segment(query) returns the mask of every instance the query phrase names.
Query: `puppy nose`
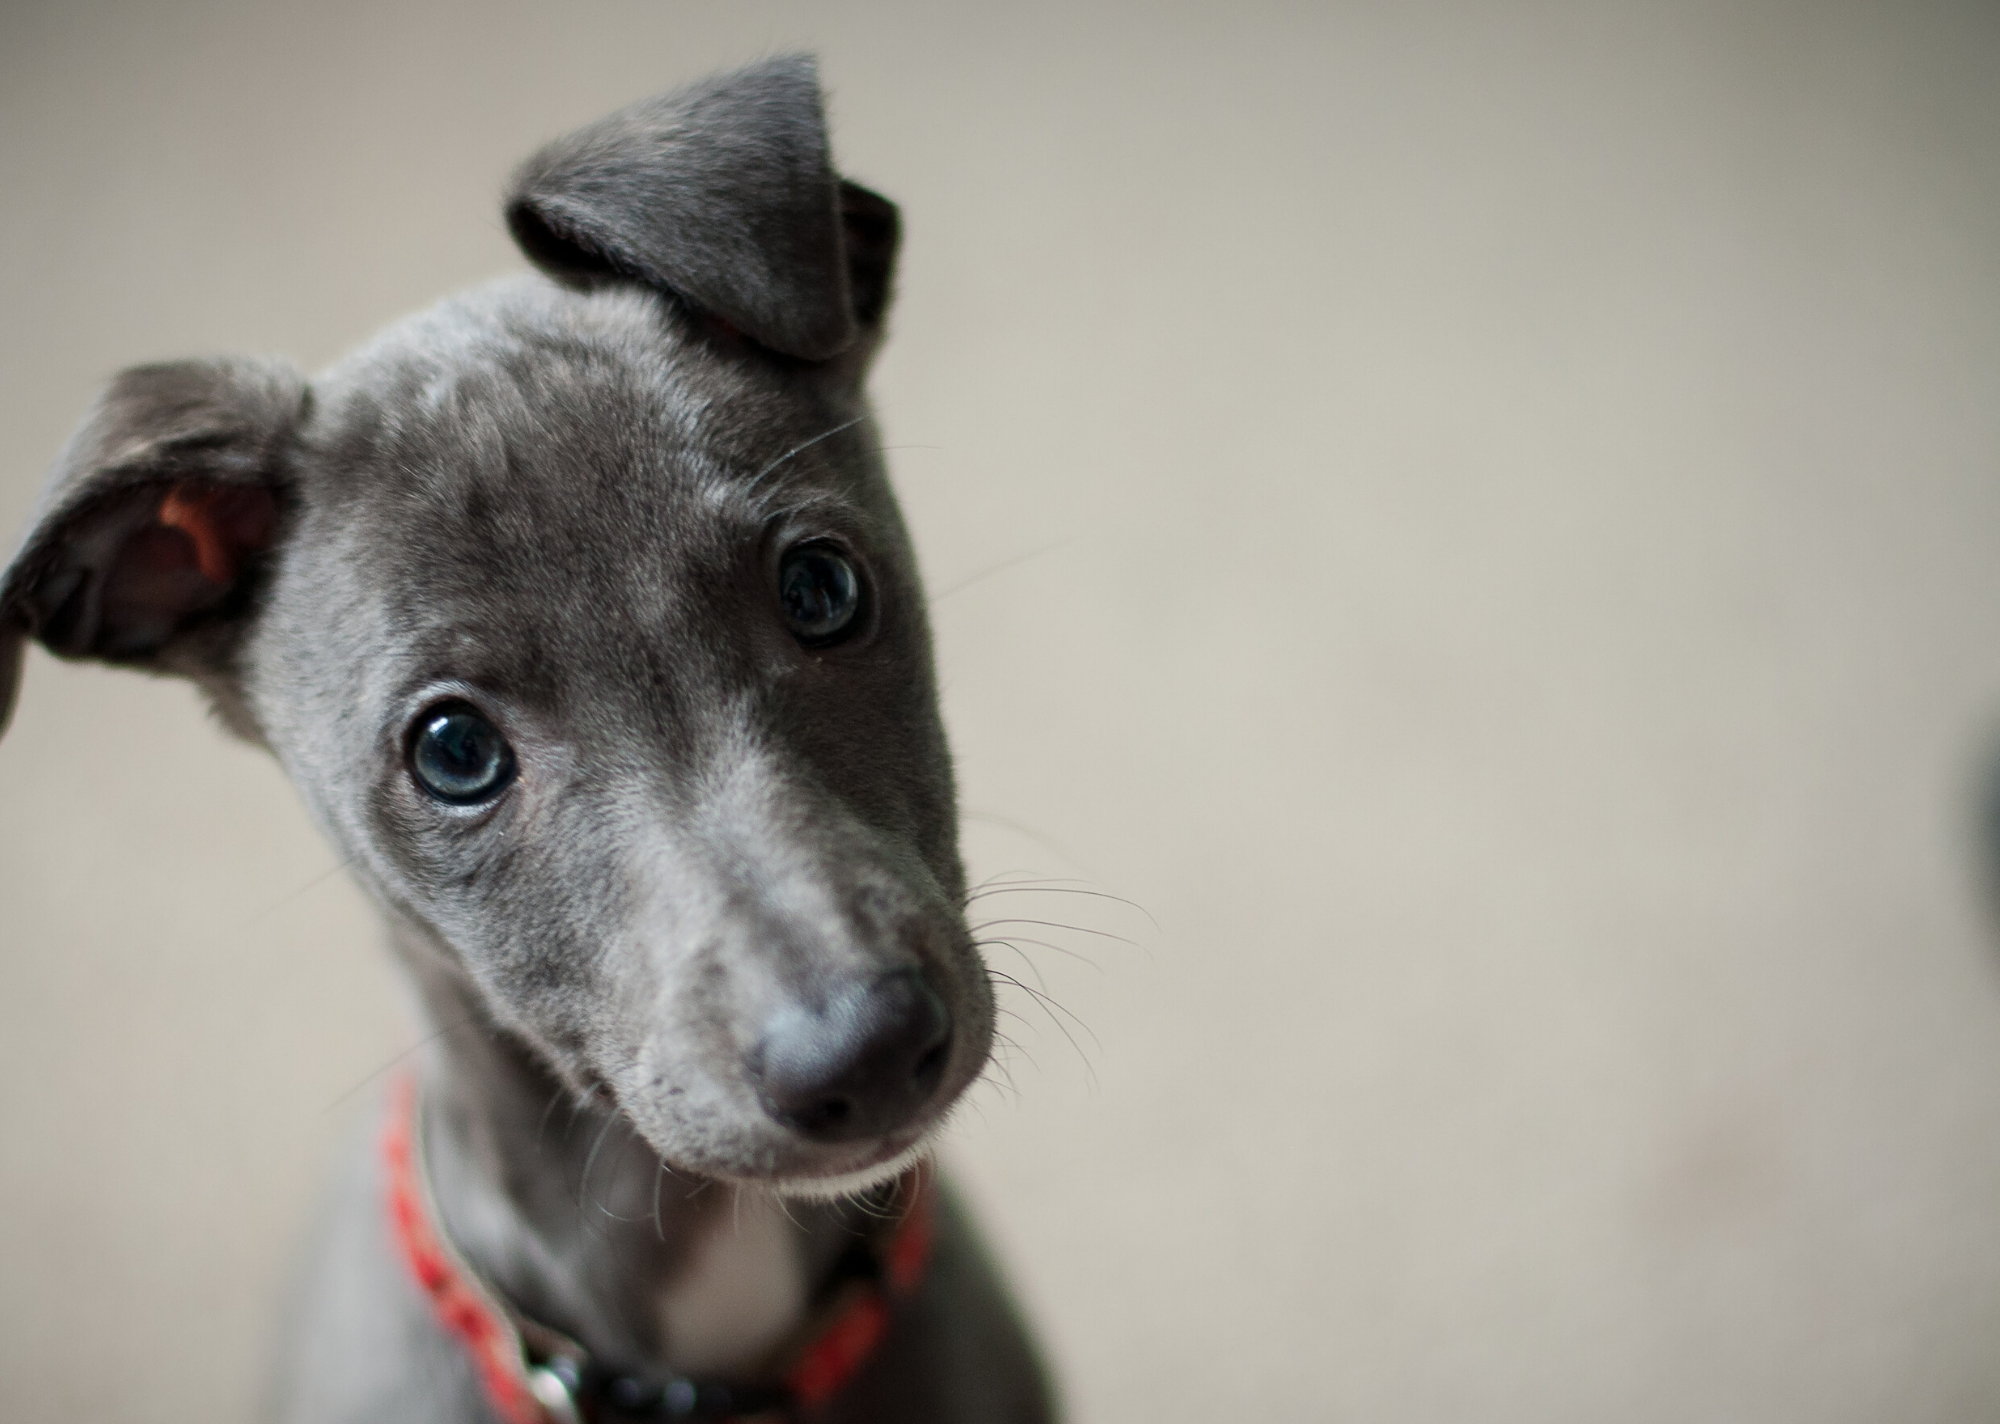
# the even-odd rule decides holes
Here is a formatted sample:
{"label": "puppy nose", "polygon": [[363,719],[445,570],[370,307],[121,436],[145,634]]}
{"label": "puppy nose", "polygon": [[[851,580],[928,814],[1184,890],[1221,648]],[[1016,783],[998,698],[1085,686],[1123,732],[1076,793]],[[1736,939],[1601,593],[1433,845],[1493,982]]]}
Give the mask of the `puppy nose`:
{"label": "puppy nose", "polygon": [[908,969],[854,985],[835,995],[820,1013],[793,1007],[774,1016],[745,1062],[762,1104],[772,1117],[817,1142],[842,1142],[883,1134],[909,1121],[938,1088],[949,1052],[953,1025],[947,1007],[916,970]]}

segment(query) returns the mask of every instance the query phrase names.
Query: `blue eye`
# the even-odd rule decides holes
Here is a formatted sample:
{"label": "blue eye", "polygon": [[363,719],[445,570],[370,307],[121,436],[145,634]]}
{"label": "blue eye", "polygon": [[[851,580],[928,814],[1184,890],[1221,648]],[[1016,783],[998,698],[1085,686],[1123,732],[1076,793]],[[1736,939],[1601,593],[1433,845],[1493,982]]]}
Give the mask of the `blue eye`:
{"label": "blue eye", "polygon": [[411,738],[409,758],[412,775],[423,788],[438,799],[453,804],[471,804],[491,799],[507,786],[516,771],[512,750],[500,732],[479,712],[465,703],[447,703],[426,711],[418,719]]}
{"label": "blue eye", "polygon": [[834,547],[811,542],[791,549],[782,558],[779,573],[779,598],[785,622],[797,641],[808,647],[825,647],[837,642],[857,629],[863,600],[861,579],[852,562]]}

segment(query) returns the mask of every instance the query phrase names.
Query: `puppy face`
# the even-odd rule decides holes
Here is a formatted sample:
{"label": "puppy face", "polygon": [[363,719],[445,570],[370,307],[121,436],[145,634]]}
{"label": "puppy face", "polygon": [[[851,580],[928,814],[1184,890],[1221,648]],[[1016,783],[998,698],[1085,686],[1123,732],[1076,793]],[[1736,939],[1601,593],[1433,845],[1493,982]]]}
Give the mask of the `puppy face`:
{"label": "puppy face", "polygon": [[[312,413],[298,432],[286,534],[239,665],[248,712],[342,852],[442,971],[464,980],[499,1025],[529,1040],[573,1087],[607,1089],[672,1165],[727,1177],[820,1178],[869,1170],[913,1144],[984,1065],[993,1021],[987,981],[964,928],[948,756],[938,720],[922,602],[909,547],[856,400],[720,342],[653,294],[621,287],[581,294],[527,278],[475,294],[401,326],[316,385]],[[845,993],[914,970],[948,1019],[936,1084],[900,1121],[833,1142],[770,1111],[757,1054],[788,1020],[826,1016]]]}
{"label": "puppy face", "polygon": [[490,286],[402,324],[313,384],[270,362],[220,361],[137,368],[117,379],[62,456],[21,548],[0,578],[0,719],[12,699],[22,643],[195,678],[233,728],[275,752],[327,833],[383,907],[430,997],[513,1037],[575,1091],[609,1095],[671,1166],[708,1175],[835,1191],[894,1171],[983,1067],[993,1035],[990,989],[963,922],[952,788],[914,562],[876,453],[859,385],[882,327],[899,231],[894,206],[832,171],[811,61],[776,60],[635,105],[552,146],[523,167],[506,208],[510,229],[545,275]]}

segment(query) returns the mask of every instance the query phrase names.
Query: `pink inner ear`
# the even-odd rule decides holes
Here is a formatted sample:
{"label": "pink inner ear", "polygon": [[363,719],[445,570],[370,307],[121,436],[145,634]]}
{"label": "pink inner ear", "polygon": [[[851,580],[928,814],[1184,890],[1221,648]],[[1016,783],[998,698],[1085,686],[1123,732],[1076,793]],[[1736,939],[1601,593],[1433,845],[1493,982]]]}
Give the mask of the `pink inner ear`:
{"label": "pink inner ear", "polygon": [[205,580],[225,588],[234,582],[242,556],[268,548],[278,522],[275,503],[267,491],[251,487],[182,484],[171,488],[161,501],[157,515],[160,525],[186,533],[194,546],[198,571]]}

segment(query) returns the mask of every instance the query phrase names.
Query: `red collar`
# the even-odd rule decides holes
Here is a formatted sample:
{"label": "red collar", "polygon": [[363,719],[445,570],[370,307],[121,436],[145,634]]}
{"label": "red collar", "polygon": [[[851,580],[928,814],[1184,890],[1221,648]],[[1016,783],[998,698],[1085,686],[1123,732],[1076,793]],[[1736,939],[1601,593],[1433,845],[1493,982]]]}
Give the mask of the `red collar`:
{"label": "red collar", "polygon": [[490,1405],[502,1424],[581,1424],[613,1406],[621,1417],[710,1420],[791,1415],[820,1406],[840,1391],[865,1363],[886,1333],[893,1304],[916,1290],[927,1266],[934,1234],[932,1174],[922,1163],[896,1181],[898,1224],[859,1269],[840,1281],[775,1386],[754,1389],[682,1379],[650,1383],[602,1370],[572,1341],[521,1316],[464,1260],[441,1228],[422,1159],[418,1093],[413,1075],[395,1085],[381,1142],[390,1220],[403,1262],[430,1302],[438,1324],[464,1349]]}

